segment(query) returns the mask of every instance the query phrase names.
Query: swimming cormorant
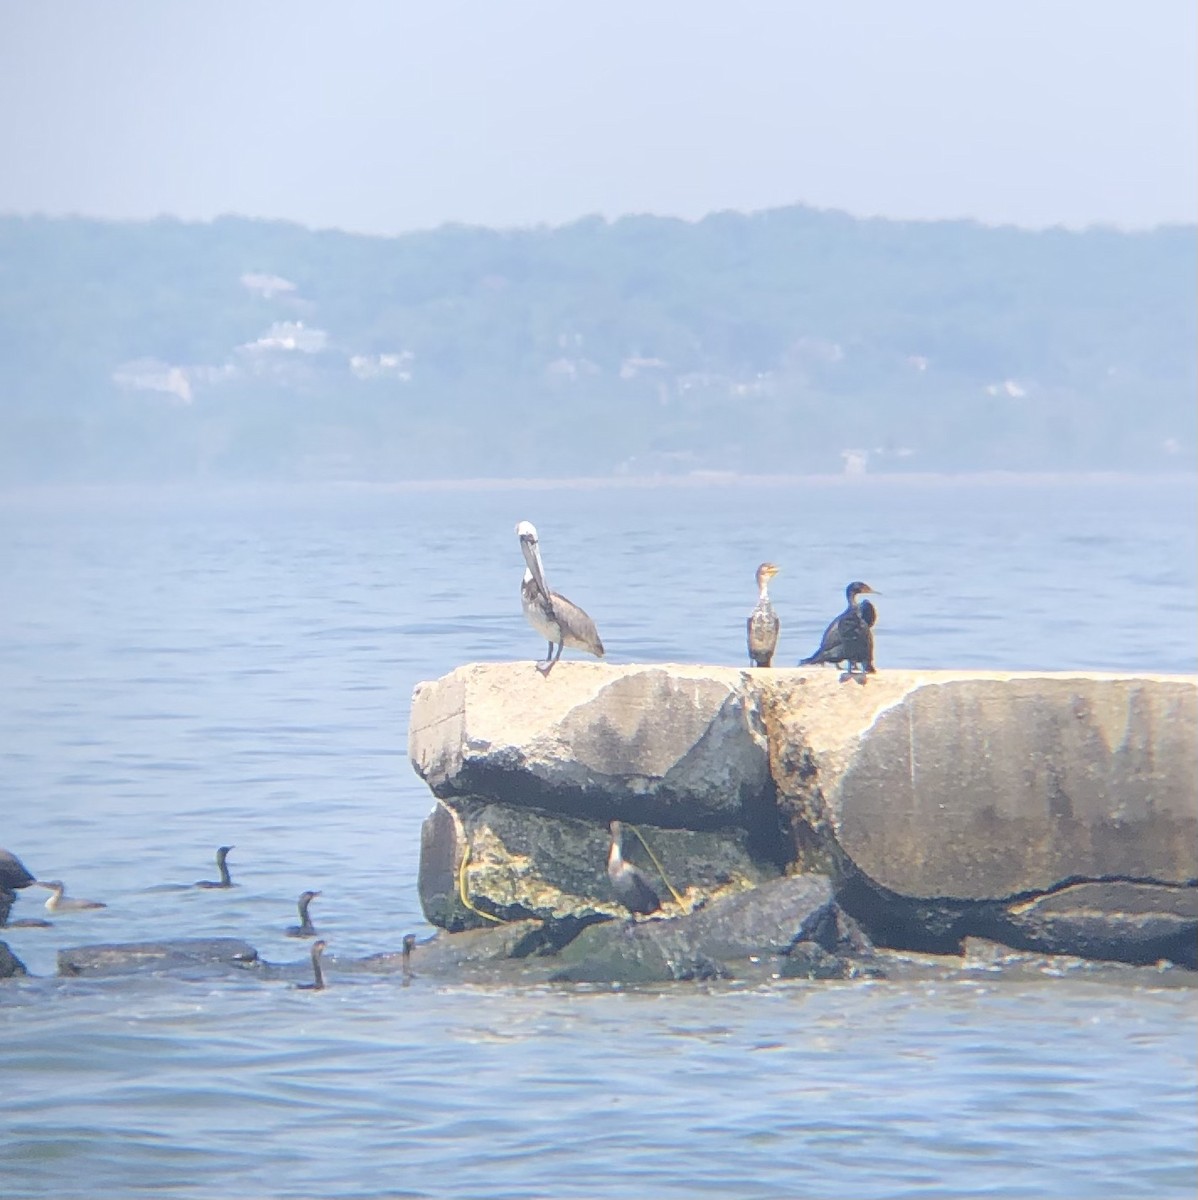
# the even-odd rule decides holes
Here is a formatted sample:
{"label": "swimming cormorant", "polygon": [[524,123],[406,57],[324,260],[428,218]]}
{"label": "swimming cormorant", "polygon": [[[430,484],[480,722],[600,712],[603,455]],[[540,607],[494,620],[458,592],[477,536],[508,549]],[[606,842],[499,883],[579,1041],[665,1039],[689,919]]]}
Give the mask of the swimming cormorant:
{"label": "swimming cormorant", "polygon": [[757,568],[756,577],[759,594],[757,603],[747,620],[747,641],[751,665],[759,667],[771,667],[779,636],[780,621],[770,601],[768,594],[768,583],[778,572],[779,568],[771,562],[764,562]]}
{"label": "swimming cormorant", "polygon": [[599,658],[604,656],[605,650],[594,623],[587,613],[564,597],[548,588],[542,565],[537,531],[530,522],[522,521],[515,527],[526,564],[521,590],[523,612],[530,625],[548,641],[547,659],[536,666],[546,676],[560,657],[565,646],[585,651]]}
{"label": "swimming cormorant", "polygon": [[876,621],[876,609],[867,599],[858,604],[858,598],[867,593],[877,594],[866,582],[854,581],[846,587],[847,609],[829,624],[825,631],[819,648],[813,655],[800,661],[799,665],[847,663],[849,672],[852,672],[854,664],[859,665],[863,673],[874,673],[872,627]]}
{"label": "swimming cormorant", "polygon": [[411,966],[411,961],[412,953],[416,944],[416,934],[408,933],[402,938],[402,969],[405,982],[413,976],[413,972]]}
{"label": "swimming cormorant", "polygon": [[51,890],[52,894],[46,901],[44,906],[47,911],[54,913],[90,910],[108,907],[105,903],[91,900],[64,897],[64,884],[60,881],[39,881],[35,885]]}
{"label": "swimming cormorant", "polygon": [[312,900],[321,895],[320,891],[309,890],[302,892],[298,899],[298,910],[300,918],[300,925],[288,927],[285,932],[288,937],[303,938],[315,936],[316,930],[311,922],[308,909]]}
{"label": "swimming cormorant", "polygon": [[235,886],[232,882],[227,864],[227,856],[234,846],[220,846],[216,853],[216,862],[220,876],[219,881],[205,880],[199,881],[193,886],[210,889],[223,889]]}
{"label": "swimming cormorant", "polygon": [[607,863],[607,873],[615,896],[633,915],[633,920],[637,914],[650,914],[662,908],[660,898],[643,873],[633,865],[625,861],[622,856],[622,827],[620,821],[611,821],[610,826],[611,841]]}
{"label": "swimming cormorant", "polygon": [[326,940],[317,940],[312,945],[310,955],[314,979],[312,983],[300,983],[295,986],[300,990],[311,990],[316,991],[323,990],[325,986],[324,978],[320,959],[327,945]]}

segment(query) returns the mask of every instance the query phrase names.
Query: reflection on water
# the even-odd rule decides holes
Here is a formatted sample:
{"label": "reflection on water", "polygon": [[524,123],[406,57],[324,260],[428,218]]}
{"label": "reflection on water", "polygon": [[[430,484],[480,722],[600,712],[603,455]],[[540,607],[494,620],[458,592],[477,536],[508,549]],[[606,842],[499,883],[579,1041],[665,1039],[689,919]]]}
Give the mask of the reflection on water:
{"label": "reflection on water", "polygon": [[[551,583],[594,615],[613,661],[740,662],[756,564],[769,557],[783,568],[770,589],[784,624],[778,662],[808,654],[853,577],[879,588],[878,665],[1193,671],[1195,656],[1194,494],[1192,484],[866,485],[414,493],[351,492],[19,498],[0,503],[1,840],[37,872],[110,906],[4,936],[39,978],[0,985],[0,1061],[4,1082],[0,1167],[4,1196],[128,1195],[251,1196],[1191,1196],[1195,1190],[1195,991],[1076,979],[1000,982],[732,985],[644,990],[478,988],[337,973],[336,958],[396,949],[404,931],[426,933],[414,888],[419,827],[431,801],[405,759],[410,689],[470,659],[534,658],[544,647],[520,617],[517,519],[536,522]],[[170,936],[241,936],[272,961],[306,963],[306,947],[285,936],[304,888],[323,891],[312,917],[330,944],[330,989],[316,995],[250,976],[197,980],[52,978],[58,946]],[[179,886],[212,876],[217,845],[231,843],[232,890]],[[42,912],[25,892],[13,917]]]}

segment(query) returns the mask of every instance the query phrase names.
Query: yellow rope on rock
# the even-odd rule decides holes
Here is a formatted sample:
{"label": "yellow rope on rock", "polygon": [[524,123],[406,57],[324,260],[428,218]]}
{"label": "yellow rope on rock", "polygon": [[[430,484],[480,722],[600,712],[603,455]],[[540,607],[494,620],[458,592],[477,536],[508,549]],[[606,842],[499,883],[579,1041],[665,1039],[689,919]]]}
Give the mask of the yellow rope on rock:
{"label": "yellow rope on rock", "polygon": [[670,892],[674,900],[681,908],[684,904],[683,898],[673,886],[656,856],[639,830],[636,826],[629,826],[635,834],[649,856],[656,870]]}
{"label": "yellow rope on rock", "polygon": [[466,842],[458,875],[459,895],[461,902],[468,910],[485,919],[492,922],[502,924],[503,920],[476,907],[468,897],[466,874],[471,855],[471,846]]}

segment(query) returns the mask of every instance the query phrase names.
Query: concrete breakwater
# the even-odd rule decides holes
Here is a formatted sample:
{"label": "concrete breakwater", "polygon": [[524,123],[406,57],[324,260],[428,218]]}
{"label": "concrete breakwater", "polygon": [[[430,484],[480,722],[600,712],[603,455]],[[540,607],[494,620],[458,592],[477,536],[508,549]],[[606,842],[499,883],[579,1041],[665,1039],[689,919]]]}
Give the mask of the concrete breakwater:
{"label": "concrete breakwater", "polygon": [[[449,932],[530,922],[516,952],[550,955],[564,978],[660,978],[727,973],[735,960],[775,955],[787,973],[850,973],[868,960],[869,945],[945,954],[960,953],[970,939],[986,939],[1019,950],[1143,964],[1165,959],[1194,969],[1198,939],[1198,679],[1190,676],[888,670],[861,680],[824,667],[765,670],[689,665],[617,666],[563,661],[548,677],[520,662],[466,665],[415,690],[409,735],[409,757],[437,799],[423,830],[419,888],[427,919]],[[609,820],[636,826],[624,849],[660,887],[665,917],[628,926],[604,873]]]}

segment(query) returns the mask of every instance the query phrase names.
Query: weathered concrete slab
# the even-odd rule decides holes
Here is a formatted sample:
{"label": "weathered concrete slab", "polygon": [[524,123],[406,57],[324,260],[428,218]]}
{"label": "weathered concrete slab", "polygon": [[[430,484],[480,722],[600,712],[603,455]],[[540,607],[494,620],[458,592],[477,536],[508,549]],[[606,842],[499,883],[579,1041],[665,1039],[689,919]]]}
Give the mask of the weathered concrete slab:
{"label": "weathered concrete slab", "polygon": [[979,672],[880,672],[863,686],[830,673],[782,671],[769,675],[764,705],[780,802],[812,835],[807,841],[840,854],[877,885],[899,896],[987,901],[1049,890],[1071,879],[1135,879],[1180,885],[1198,878],[1198,787],[1193,766],[1198,745],[1198,682],[1193,677]]}
{"label": "weathered concrete slab", "polygon": [[408,749],[413,766],[438,797],[481,796],[507,804],[531,806],[606,823],[610,818],[695,829],[753,825],[763,808],[773,812],[773,792],[765,734],[745,669],[692,666],[613,666],[573,662],[559,663],[547,677],[530,662],[469,664],[436,681],[419,684],[413,696]]}
{"label": "weathered concrete slab", "polygon": [[59,951],[57,957],[59,976],[108,976],[144,972],[183,972],[200,968],[244,968],[254,966],[258,961],[258,952],[247,943],[235,938],[185,938],[158,942],[100,944],[67,948]]}
{"label": "weathered concrete slab", "polygon": [[[454,931],[492,924],[481,912],[508,921],[534,917],[542,921],[584,923],[627,914],[611,894],[605,866],[610,839],[606,825],[459,796],[451,805],[439,800],[423,826],[418,886],[425,917],[434,925]],[[745,830],[711,833],[643,826],[639,828],[687,911],[720,895],[747,889],[778,875],[776,867],[753,860]],[[673,907],[670,892],[632,828],[625,838],[625,856],[648,875],[667,907]],[[464,889],[470,906],[461,900]]]}

